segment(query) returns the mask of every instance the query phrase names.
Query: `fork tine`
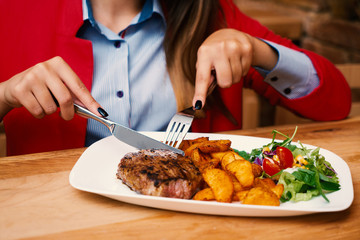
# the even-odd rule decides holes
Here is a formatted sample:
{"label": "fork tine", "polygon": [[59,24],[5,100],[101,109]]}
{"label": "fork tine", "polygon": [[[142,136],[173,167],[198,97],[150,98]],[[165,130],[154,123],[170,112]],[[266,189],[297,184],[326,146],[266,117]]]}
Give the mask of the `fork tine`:
{"label": "fork tine", "polygon": [[179,127],[181,123],[176,120],[177,116],[174,116],[172,120],[170,122],[167,129],[166,133],[166,137],[164,141],[166,144],[170,145],[170,144],[173,140],[175,132],[176,132]]}
{"label": "fork tine", "polygon": [[191,109],[193,108],[189,108],[175,114],[168,125],[167,129],[165,134],[164,143],[169,145],[173,147],[179,147],[186,134],[189,130],[194,117],[194,110]]}
{"label": "fork tine", "polygon": [[169,143],[169,145],[174,147],[176,143],[178,143],[179,136],[183,131],[185,125],[180,123],[179,122],[178,128],[173,132],[172,143]]}
{"label": "fork tine", "polygon": [[[177,122],[174,122],[172,126],[171,130],[169,133],[167,140],[169,141],[165,143],[169,145],[172,146],[171,143],[173,143],[177,136],[176,135],[177,132],[180,127],[181,123]],[[173,137],[176,136],[175,138]]]}
{"label": "fork tine", "polygon": [[183,140],[187,132],[189,131],[191,124],[187,124],[185,125],[184,125],[182,133],[181,132],[181,137],[177,139],[177,143],[176,146],[173,147],[178,148]]}

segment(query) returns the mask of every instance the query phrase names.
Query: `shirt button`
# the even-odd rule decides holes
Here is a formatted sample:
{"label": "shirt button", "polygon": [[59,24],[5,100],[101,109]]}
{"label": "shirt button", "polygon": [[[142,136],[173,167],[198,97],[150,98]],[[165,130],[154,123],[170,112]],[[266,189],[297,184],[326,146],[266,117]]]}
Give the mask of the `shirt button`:
{"label": "shirt button", "polygon": [[275,76],[269,79],[273,82],[274,82],[278,80],[278,78],[279,77]]}
{"label": "shirt button", "polygon": [[120,91],[117,91],[116,95],[118,96],[116,97],[122,98],[124,95],[124,93],[121,89]]}
{"label": "shirt button", "polygon": [[290,88],[286,88],[285,90],[284,88],[284,93],[288,95],[289,94],[290,94],[292,90]]}
{"label": "shirt button", "polygon": [[121,42],[119,41],[115,41],[114,44],[115,47],[118,48],[121,46]]}

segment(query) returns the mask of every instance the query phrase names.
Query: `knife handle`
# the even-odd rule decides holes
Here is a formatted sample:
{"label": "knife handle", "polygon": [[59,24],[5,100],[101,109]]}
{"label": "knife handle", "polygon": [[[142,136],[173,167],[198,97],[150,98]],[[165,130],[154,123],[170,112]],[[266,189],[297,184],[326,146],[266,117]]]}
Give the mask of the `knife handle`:
{"label": "knife handle", "polygon": [[81,116],[85,118],[90,118],[99,122],[103,124],[108,127],[110,131],[112,131],[114,127],[114,123],[111,121],[105,118],[100,117],[96,115],[87,109],[79,105],[74,103],[74,107],[75,113],[76,113]]}

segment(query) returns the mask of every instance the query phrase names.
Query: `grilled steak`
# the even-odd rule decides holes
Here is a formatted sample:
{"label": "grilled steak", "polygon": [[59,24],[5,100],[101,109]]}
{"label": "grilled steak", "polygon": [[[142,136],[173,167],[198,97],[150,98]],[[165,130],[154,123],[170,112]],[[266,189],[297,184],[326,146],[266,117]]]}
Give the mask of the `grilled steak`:
{"label": "grilled steak", "polygon": [[118,166],[117,177],[125,184],[135,191],[142,194],[147,195],[177,198],[190,199],[199,189],[202,179],[201,174],[189,158],[180,155],[169,150],[141,150],[138,152],[126,154],[121,160]]}

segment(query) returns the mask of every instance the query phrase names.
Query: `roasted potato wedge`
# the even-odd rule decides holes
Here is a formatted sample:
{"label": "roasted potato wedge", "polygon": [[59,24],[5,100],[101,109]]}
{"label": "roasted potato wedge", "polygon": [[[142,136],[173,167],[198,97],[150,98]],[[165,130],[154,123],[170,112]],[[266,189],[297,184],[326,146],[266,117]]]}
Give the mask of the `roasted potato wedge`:
{"label": "roasted potato wedge", "polygon": [[199,143],[195,143],[187,148],[184,152],[185,154],[185,156],[191,156],[192,152],[196,149],[198,149],[200,144],[202,143],[200,141]]}
{"label": "roasted potato wedge", "polygon": [[264,179],[256,178],[254,182],[254,187],[261,187],[266,188],[270,190],[275,193],[276,197],[277,196],[279,200],[284,190],[284,186],[282,184],[278,184],[276,185],[274,181],[272,179],[266,178]]}
{"label": "roasted potato wedge", "polygon": [[276,186],[271,189],[275,194],[278,198],[279,199],[280,199],[283,193],[284,189],[284,185],[282,184],[277,184]]}
{"label": "roasted potato wedge", "polygon": [[204,170],[203,174],[202,174],[205,181],[212,190],[214,194],[216,201],[221,202],[231,202],[234,191],[234,187],[230,176],[224,171],[220,169],[212,168],[208,168]]}
{"label": "roasted potato wedge", "polygon": [[232,151],[234,152],[235,156],[236,159],[239,160],[245,160],[245,159],[233,150]]}
{"label": "roasted potato wedge", "polygon": [[263,170],[261,166],[247,161],[231,148],[231,140],[209,140],[206,136],[192,140],[184,140],[180,147],[185,153],[185,155],[191,157],[194,163],[199,169],[203,176],[204,181],[204,185],[200,191],[194,195],[193,199],[196,200],[206,201],[215,200],[219,202],[228,202],[237,201],[246,204],[280,206],[280,198],[284,190],[284,186],[280,184],[276,185],[272,179],[264,178],[266,179],[259,178],[262,176]]}
{"label": "roasted potato wedge", "polygon": [[191,146],[190,141],[191,140],[183,140],[180,144],[179,149],[183,151],[184,151],[190,147]]}
{"label": "roasted potato wedge", "polygon": [[209,161],[200,153],[199,149],[194,149],[191,154],[191,158],[194,164],[200,171],[200,172],[204,172],[202,171],[209,166]]}
{"label": "roasted potato wedge", "polygon": [[206,140],[208,141],[203,141],[197,142],[191,145],[184,151],[186,156],[191,156],[191,152],[196,149],[199,149],[202,153],[206,153],[219,152],[226,151],[230,149],[231,141],[229,140]]}
{"label": "roasted potato wedge", "polygon": [[227,151],[221,152],[214,152],[210,153],[210,154],[212,158],[222,159],[224,155],[228,154],[229,153],[233,153],[233,151],[231,150]]}
{"label": "roasted potato wedge", "polygon": [[232,180],[233,182],[234,190],[235,194],[237,192],[244,191],[245,189],[236,178],[235,176],[231,175],[232,176],[233,176]]}
{"label": "roasted potato wedge", "polygon": [[212,189],[210,188],[205,188],[196,193],[194,197],[193,196],[193,200],[208,201],[215,200],[215,197]]}
{"label": "roasted potato wedge", "polygon": [[246,160],[235,160],[225,166],[225,170],[229,172],[235,176],[240,183],[244,188],[250,187],[253,185],[254,179],[254,175],[252,171],[252,166],[250,162]]}
{"label": "roasted potato wedge", "polygon": [[214,158],[222,159],[224,156],[225,155],[229,153],[233,153],[236,160],[237,159],[243,159],[242,157],[231,149],[230,150],[221,152],[214,152],[210,153],[211,157]]}
{"label": "roasted potato wedge", "polygon": [[220,164],[221,161],[219,160],[221,159],[213,158],[209,160],[208,168],[218,168]]}
{"label": "roasted potato wedge", "polygon": [[231,141],[229,140],[211,140],[202,142],[201,143],[199,146],[200,151],[204,153],[221,152],[229,150],[231,145]]}
{"label": "roasted potato wedge", "polygon": [[233,197],[233,201],[243,201],[247,195],[249,191],[250,190],[241,190],[243,191],[235,192]]}
{"label": "roasted potato wedge", "polygon": [[189,140],[183,140],[180,145],[179,148],[180,149],[184,151],[191,146],[196,143],[203,142],[203,141],[207,141],[210,139],[207,137],[200,137],[195,139]]}
{"label": "roasted potato wedge", "polygon": [[223,156],[221,159],[221,165],[222,169],[226,169],[226,166],[232,162],[237,160],[236,159],[235,154],[231,151],[229,152],[228,152],[224,155]]}
{"label": "roasted potato wedge", "polygon": [[251,188],[244,198],[241,202],[244,204],[259,205],[278,206],[280,205],[280,202],[275,193],[268,189],[263,187],[254,187],[256,188]]}
{"label": "roasted potato wedge", "polygon": [[263,170],[261,166],[257,164],[253,163],[252,164],[252,170],[255,178],[260,177],[262,174]]}
{"label": "roasted potato wedge", "polygon": [[272,180],[268,178],[260,179],[262,178],[256,178],[254,181],[254,187],[261,187],[270,188],[270,189],[276,186],[275,182]]}

